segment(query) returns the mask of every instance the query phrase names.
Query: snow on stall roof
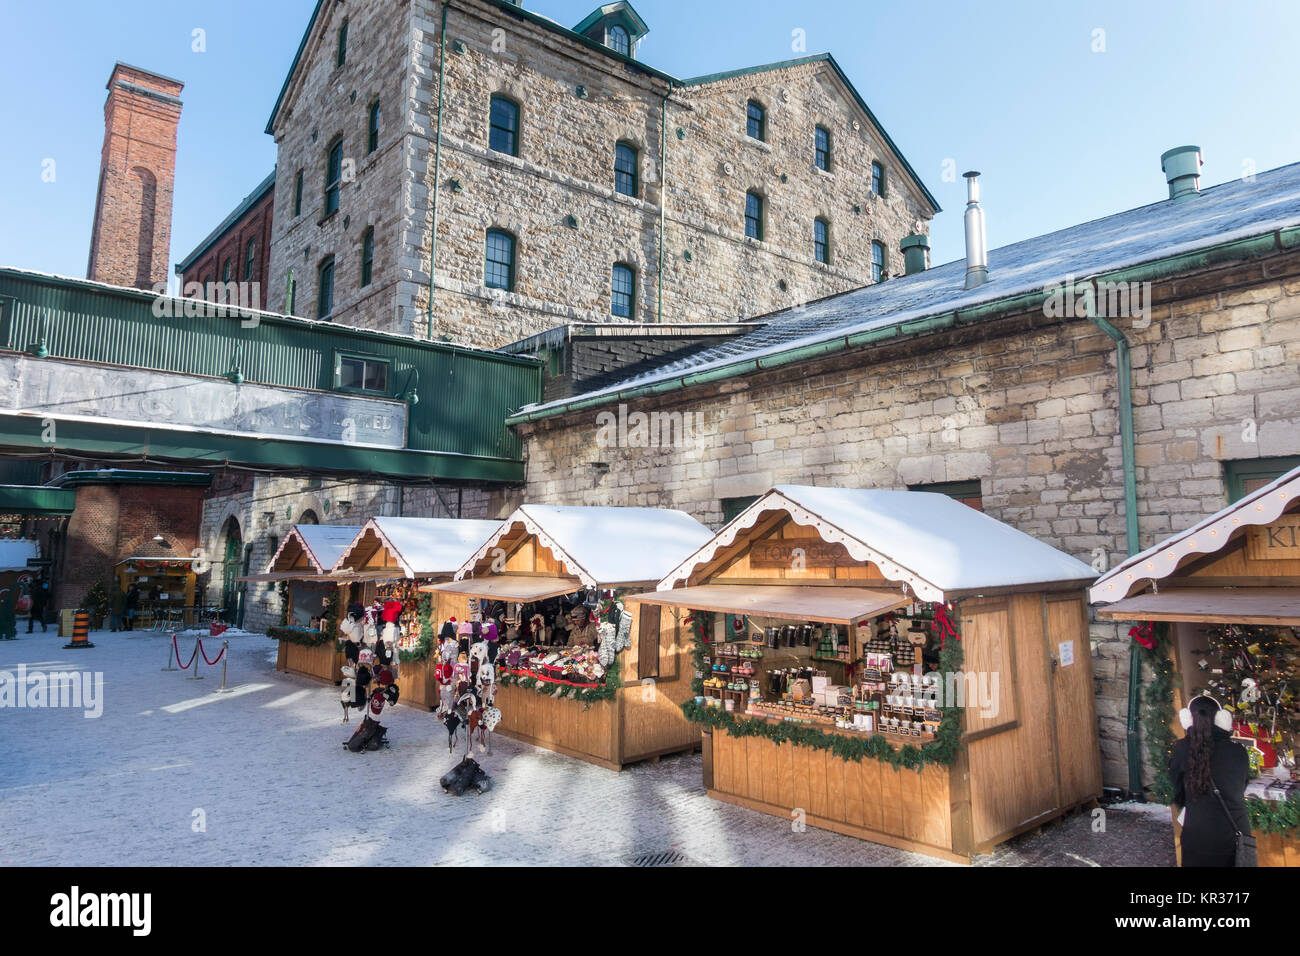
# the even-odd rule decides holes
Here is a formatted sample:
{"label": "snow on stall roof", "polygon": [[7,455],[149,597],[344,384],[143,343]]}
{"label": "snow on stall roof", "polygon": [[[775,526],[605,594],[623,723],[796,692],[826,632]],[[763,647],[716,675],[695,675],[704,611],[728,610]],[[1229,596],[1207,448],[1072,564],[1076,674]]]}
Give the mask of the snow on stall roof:
{"label": "snow on stall roof", "polygon": [[29,558],[34,559],[39,557],[38,547],[36,542],[24,539],[0,539],[0,571],[21,571],[34,570],[28,568],[26,562]]}
{"label": "snow on stall roof", "polygon": [[965,260],[956,260],[913,275],[900,277],[756,319],[767,322],[761,329],[709,347],[610,386],[581,395],[522,408],[522,413],[562,407],[577,399],[605,395],[726,365],[737,360],[750,360],[886,326],[967,309],[1004,298],[1034,292],[1069,278],[1083,279],[1300,224],[1300,162],[1257,174],[1252,181],[1238,180],[1211,187],[1184,203],[1164,200],[989,251],[989,283],[965,290]]}
{"label": "snow on stall roof", "polygon": [[408,517],[376,517],[370,521],[408,572],[416,577],[452,573],[461,567],[469,558],[501,525],[497,520]]}
{"label": "snow on stall roof", "polygon": [[332,570],[347,547],[360,530],[360,526],[347,526],[300,524],[294,526],[294,530],[314,559],[325,572]]}
{"label": "snow on stall roof", "polygon": [[1097,576],[1090,566],[945,494],[897,490],[857,489],[780,485],[775,491],[946,592],[1072,581],[1090,581]]}
{"label": "snow on stall roof", "polygon": [[710,529],[686,513],[675,510],[637,507],[524,505],[518,510],[539,527],[576,563],[599,584],[610,584],[657,581],[679,562],[713,537]]}

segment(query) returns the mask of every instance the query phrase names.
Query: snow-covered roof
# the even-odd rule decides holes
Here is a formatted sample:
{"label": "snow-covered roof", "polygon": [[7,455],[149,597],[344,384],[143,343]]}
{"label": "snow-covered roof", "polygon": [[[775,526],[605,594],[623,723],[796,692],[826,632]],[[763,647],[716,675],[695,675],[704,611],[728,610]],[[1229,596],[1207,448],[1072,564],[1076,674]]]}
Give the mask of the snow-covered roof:
{"label": "snow-covered roof", "polygon": [[281,554],[290,542],[296,540],[301,546],[310,563],[319,574],[331,571],[360,529],[356,526],[300,524],[294,526],[285,536],[267,567],[268,572],[274,569]]}
{"label": "snow-covered roof", "polygon": [[[523,408],[516,415],[517,419],[558,413],[572,403],[604,397],[613,398],[635,389],[745,362],[751,363],[796,349],[827,343],[901,323],[942,316],[1022,294],[1041,293],[1050,285],[1097,276],[1225,243],[1300,225],[1300,165],[1296,163],[1212,187],[1183,202],[1165,200],[988,251],[989,282],[969,290],[965,288],[966,260],[957,260],[908,276],[902,276],[753,320],[767,323],[761,329],[681,357],[609,386],[583,394]],[[712,322],[730,318],[712,315]]]}
{"label": "snow-covered roof", "polygon": [[752,528],[764,513],[785,510],[798,525],[815,527],[825,541],[841,543],[855,560],[874,562],[888,580],[906,582],[922,600],[942,601],[955,593],[1023,586],[1090,581],[1096,575],[1088,565],[946,495],[926,492],[777,485],[725,526],[714,538],[671,571],[659,584],[659,590],[671,589],[676,582],[687,580],[695,568],[735,542],[739,532]]}
{"label": "snow-covered roof", "polygon": [[372,531],[381,543],[400,564],[408,578],[450,574],[461,566],[473,551],[492,535],[500,526],[500,521],[493,520],[409,517],[374,517],[362,527],[347,546],[337,564],[343,565],[368,531]]}
{"label": "snow-covered roof", "polygon": [[461,581],[516,524],[520,524],[588,587],[607,587],[620,584],[657,581],[682,557],[706,543],[713,534],[706,526],[682,511],[637,507],[524,505],[499,524],[494,534],[462,565],[455,578]]}
{"label": "snow-covered roof", "polygon": [[0,571],[30,570],[25,562],[30,558],[34,559],[39,557],[39,550],[36,542],[25,539],[0,539]]}
{"label": "snow-covered roof", "polygon": [[1115,602],[1143,590],[1149,582],[1164,580],[1190,559],[1218,552],[1247,532],[1248,527],[1269,525],[1287,511],[1294,510],[1300,497],[1300,468],[1296,468],[1187,529],[1165,539],[1155,546],[1128,559],[1099,578],[1090,589],[1090,600],[1095,604]]}

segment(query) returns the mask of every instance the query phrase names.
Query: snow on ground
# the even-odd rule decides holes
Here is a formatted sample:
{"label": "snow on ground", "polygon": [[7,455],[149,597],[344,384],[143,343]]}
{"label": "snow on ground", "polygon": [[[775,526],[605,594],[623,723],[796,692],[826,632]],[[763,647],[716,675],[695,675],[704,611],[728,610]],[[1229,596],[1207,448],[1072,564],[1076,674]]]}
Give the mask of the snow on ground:
{"label": "snow on ground", "polygon": [[[230,641],[229,694],[217,695],[221,667],[200,669],[207,679],[193,682],[186,673],[163,671],[172,637],[159,632],[92,633],[93,650],[64,650],[65,639],[40,634],[0,644],[0,671],[14,674],[22,662],[33,672],[83,670],[102,673],[103,715],[93,720],[72,709],[0,708],[0,865],[537,864],[617,865],[640,853],[676,850],[695,863],[722,865],[801,864],[893,865],[932,864],[933,860],[816,829],[793,833],[789,821],[710,800],[702,790],[700,756],[670,758],[617,773],[498,737],[491,756],[475,755],[494,778],[493,791],[456,798],[442,793],[436,782],[460,757],[448,755],[446,733],[429,712],[402,706],[384,714],[394,746],[384,752],[351,754],[340,746],[356,723],[343,725],[337,689],[274,671],[275,642],[261,636],[222,635]],[[1173,865],[1167,816],[1109,808],[1105,833],[1093,833],[1086,813],[978,859],[983,865]],[[221,640],[204,640],[209,659],[218,652]],[[181,640],[182,659],[188,659],[194,643]]]}

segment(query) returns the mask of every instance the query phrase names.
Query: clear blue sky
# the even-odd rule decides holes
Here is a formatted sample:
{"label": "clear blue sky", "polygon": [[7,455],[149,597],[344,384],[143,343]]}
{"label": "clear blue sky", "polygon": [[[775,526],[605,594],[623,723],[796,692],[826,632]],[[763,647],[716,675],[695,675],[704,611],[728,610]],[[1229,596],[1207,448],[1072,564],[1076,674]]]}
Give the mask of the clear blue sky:
{"label": "clear blue sky", "polygon": [[[676,76],[690,76],[790,58],[792,30],[805,30],[808,52],[831,51],[945,210],[933,223],[934,262],[962,258],[963,181],[943,181],[945,159],[957,170],[981,169],[990,245],[997,246],[1166,197],[1158,155],[1173,146],[1194,142],[1205,150],[1204,185],[1237,178],[1248,161],[1260,171],[1300,160],[1300,118],[1294,76],[1300,29],[1300,3],[1288,0],[1230,4],[1205,0],[1122,2],[877,2],[873,0],[708,0],[635,0],[651,31],[640,49],[643,61]],[[170,261],[184,257],[273,167],[276,148],[263,130],[315,0],[143,0],[39,2],[0,0],[0,78],[6,91],[0,178],[0,264],[84,276],[102,140],[104,85],[116,59],[178,77],[185,82]],[[595,0],[524,0],[527,7],[571,26],[597,5]],[[206,29],[207,52],[191,52],[191,30]],[[42,162],[55,159],[56,182],[41,182]],[[1104,30],[1105,52],[1092,52],[1097,29]]]}

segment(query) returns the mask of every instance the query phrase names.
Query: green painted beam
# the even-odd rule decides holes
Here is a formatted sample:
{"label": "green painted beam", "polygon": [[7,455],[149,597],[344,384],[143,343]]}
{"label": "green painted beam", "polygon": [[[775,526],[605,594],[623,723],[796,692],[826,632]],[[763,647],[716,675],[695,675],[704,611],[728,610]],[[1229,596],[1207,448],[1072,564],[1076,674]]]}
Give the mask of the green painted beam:
{"label": "green painted beam", "polygon": [[6,485],[0,487],[0,512],[9,514],[44,515],[70,515],[75,508],[76,494],[74,490],[39,486],[28,486]]}

